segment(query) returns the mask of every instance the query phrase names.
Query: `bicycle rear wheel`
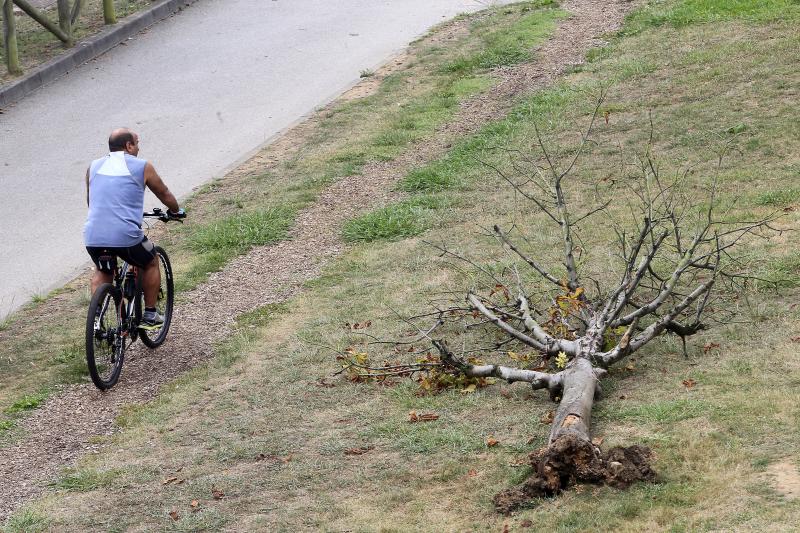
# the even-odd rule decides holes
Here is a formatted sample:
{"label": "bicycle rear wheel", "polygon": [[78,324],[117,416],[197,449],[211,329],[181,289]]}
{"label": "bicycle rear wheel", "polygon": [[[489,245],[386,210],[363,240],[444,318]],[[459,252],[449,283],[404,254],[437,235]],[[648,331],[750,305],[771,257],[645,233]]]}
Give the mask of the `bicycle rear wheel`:
{"label": "bicycle rear wheel", "polygon": [[[154,329],[141,329],[140,334],[143,343],[150,348],[155,348],[161,345],[166,339],[171,322],[174,302],[174,284],[173,275],[170,262],[168,256],[162,247],[156,246],[155,251],[158,257],[161,280],[161,284],[158,292],[156,306],[158,312],[163,315],[164,321],[160,328]],[[139,297],[143,299],[143,295],[140,293]],[[144,302],[140,304],[144,309]]]}
{"label": "bicycle rear wheel", "polygon": [[88,312],[86,326],[86,353],[88,369],[92,380],[99,389],[106,390],[113,386],[118,380],[121,372],[126,344],[125,326],[121,306],[122,300],[119,292],[111,283],[106,283],[98,287],[92,298]]}

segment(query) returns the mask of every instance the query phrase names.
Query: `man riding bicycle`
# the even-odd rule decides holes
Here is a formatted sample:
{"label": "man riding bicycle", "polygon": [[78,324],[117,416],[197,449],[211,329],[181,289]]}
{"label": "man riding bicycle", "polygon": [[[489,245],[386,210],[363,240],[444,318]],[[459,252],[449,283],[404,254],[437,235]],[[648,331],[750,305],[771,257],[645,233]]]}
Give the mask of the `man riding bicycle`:
{"label": "man riding bicycle", "polygon": [[136,157],[139,152],[139,136],[127,128],[113,130],[108,141],[110,154],[92,162],[86,173],[88,215],[84,228],[84,240],[86,248],[96,267],[91,283],[92,293],[103,283],[111,283],[117,257],[139,268],[145,303],[141,327],[148,329],[159,328],[164,321],[164,317],[155,309],[161,280],[158,260],[152,244],[141,229],[145,186],[169,209],[168,215],[178,218],[185,216],[174,196],[155,170],[152,164]]}

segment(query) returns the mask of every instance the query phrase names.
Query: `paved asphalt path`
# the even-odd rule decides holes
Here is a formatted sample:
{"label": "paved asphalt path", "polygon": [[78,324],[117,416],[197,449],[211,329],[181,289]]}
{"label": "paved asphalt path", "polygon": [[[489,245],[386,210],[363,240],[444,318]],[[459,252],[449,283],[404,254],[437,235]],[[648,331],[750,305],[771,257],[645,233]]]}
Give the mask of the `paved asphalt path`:
{"label": "paved asphalt path", "polygon": [[[84,176],[89,160],[105,155],[107,134],[113,127],[128,126],[141,133],[141,156],[151,161],[176,195],[183,196],[197,186],[223,174],[286,127],[357,82],[360,70],[376,67],[431,26],[458,13],[480,9],[498,0],[202,0],[3,111],[0,117],[0,229],[3,244],[0,253],[0,318],[32,298],[66,282],[89,264],[81,241],[85,210]],[[157,205],[151,196],[148,205]]]}

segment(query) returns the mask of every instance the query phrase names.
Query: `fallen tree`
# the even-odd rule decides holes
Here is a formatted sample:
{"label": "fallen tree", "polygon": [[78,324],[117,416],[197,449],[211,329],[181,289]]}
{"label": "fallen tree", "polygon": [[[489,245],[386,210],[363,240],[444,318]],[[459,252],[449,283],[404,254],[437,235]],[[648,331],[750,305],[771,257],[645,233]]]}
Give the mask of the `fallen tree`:
{"label": "fallen tree", "polygon": [[[735,220],[729,210],[723,218],[716,215],[721,205],[714,171],[700,189],[687,183],[688,171],[664,178],[653,154],[652,123],[650,143],[636,161],[635,170],[608,182],[608,186],[595,185],[592,204],[572,206],[566,185],[580,186],[574,170],[590,139],[602,102],[601,97],[578,147],[561,159],[551,154],[537,129],[536,154],[512,165],[512,172],[492,167],[520,198],[534,206],[556,230],[561,265],[549,266],[525,250],[528,241],[519,227],[507,231],[495,224],[489,231],[516,261],[499,275],[443,245],[433,245],[444,256],[469,264],[489,283],[469,289],[464,304],[438,307],[435,324],[418,332],[431,341],[439,356],[416,364],[373,367],[345,356],[346,366],[357,375],[375,377],[412,375],[417,372],[446,372],[476,380],[496,379],[528,383],[534,390],[545,389],[557,404],[546,446],[530,455],[532,475],[520,486],[499,493],[493,501],[498,512],[508,513],[534,498],[555,495],[575,483],[584,482],[626,487],[637,480],[655,480],[648,448],[637,446],[602,451],[591,435],[591,412],[602,392],[600,382],[611,366],[619,363],[665,333],[680,336],[686,354],[685,339],[708,327],[713,322],[726,320],[724,298],[734,296],[750,278],[735,251],[752,238],[764,237],[776,230],[771,225],[775,215],[749,221]],[[466,346],[457,355],[444,338],[433,337],[458,323],[460,328],[500,333],[493,341],[495,349],[521,346],[537,353],[548,365],[535,369],[471,362],[465,356],[475,351]],[[587,223],[598,224],[597,217],[616,234],[616,243],[599,255],[613,258],[602,279],[583,279],[581,266],[589,255],[578,236]],[[719,150],[718,170],[730,143]],[[619,205],[625,205],[627,216],[621,221]],[[526,286],[536,278],[534,292]]]}

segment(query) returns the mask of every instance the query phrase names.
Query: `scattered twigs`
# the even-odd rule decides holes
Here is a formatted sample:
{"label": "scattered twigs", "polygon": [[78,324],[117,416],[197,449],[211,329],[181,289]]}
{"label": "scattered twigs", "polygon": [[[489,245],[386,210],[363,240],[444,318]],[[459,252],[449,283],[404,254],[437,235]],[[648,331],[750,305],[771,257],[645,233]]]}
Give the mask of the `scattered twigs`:
{"label": "scattered twigs", "polygon": [[461,361],[452,352],[444,340],[431,340],[439,352],[441,361],[447,365],[470,377],[496,377],[511,383],[520,381],[530,383],[534,389],[546,388],[552,391],[560,389],[561,385],[561,373],[552,374],[530,370],[526,370],[497,365],[475,365]]}
{"label": "scattered twigs", "polygon": [[498,225],[494,225],[493,228],[494,232],[503,243],[505,244],[522,259],[533,268],[545,279],[558,286],[561,286],[561,282],[544,269],[540,264],[523,253],[508,237],[500,228]]}

